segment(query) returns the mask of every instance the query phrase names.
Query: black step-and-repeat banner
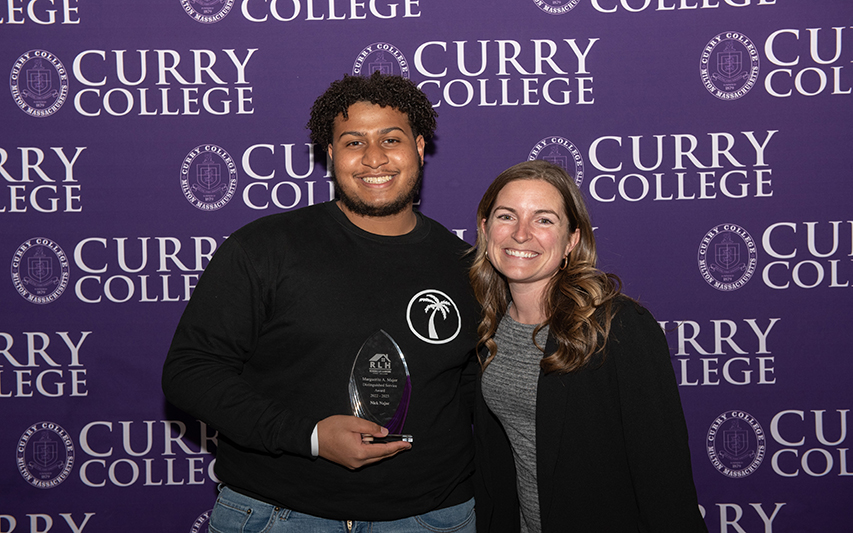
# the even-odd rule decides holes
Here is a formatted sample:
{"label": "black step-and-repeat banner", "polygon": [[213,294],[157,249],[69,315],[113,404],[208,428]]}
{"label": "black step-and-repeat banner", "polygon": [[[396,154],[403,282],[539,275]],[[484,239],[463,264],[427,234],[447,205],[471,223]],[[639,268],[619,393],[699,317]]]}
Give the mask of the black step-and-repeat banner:
{"label": "black step-and-repeat banner", "polygon": [[688,423],[698,499],[711,532],[846,532],[852,523],[853,461],[851,330],[853,313],[853,4],[848,0],[404,0],[1,0],[0,5],[0,70],[9,82],[0,97],[0,261],[8,271],[0,293],[0,532],[204,531],[215,494],[216,431],[169,406],[160,393],[160,369],[177,321],[211,255],[233,230],[258,217],[333,199],[322,150],[313,151],[304,127],[312,101],[342,74],[395,73],[417,82],[440,112],[438,134],[428,151],[420,208],[471,243],[475,237],[475,207],[486,186],[502,169],[526,159],[548,159],[569,169],[588,198],[604,268],[623,277],[626,292],[649,307],[666,331]]}

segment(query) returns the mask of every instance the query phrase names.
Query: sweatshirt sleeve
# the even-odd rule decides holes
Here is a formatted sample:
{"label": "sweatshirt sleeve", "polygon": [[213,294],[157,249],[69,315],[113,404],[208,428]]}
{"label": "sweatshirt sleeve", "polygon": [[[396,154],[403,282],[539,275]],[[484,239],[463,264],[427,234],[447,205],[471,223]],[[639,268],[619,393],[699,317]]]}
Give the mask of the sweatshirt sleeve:
{"label": "sweatshirt sleeve", "polygon": [[624,305],[613,321],[610,353],[616,358],[624,437],[627,445],[629,466],[641,519],[646,531],[679,533],[706,532],[707,528],[700,514],[692,473],[687,430],[676,381],[664,335],[654,318],[647,310],[629,303]]}
{"label": "sweatshirt sleeve", "polygon": [[177,327],[163,368],[162,385],[166,397],[170,403],[210,425],[235,444],[252,450],[275,454],[285,452],[311,457],[310,436],[316,421],[301,417],[280,402],[259,393],[242,376],[244,365],[254,352],[264,321],[273,304],[273,288],[266,286],[235,236],[231,235],[219,248],[200,279]]}

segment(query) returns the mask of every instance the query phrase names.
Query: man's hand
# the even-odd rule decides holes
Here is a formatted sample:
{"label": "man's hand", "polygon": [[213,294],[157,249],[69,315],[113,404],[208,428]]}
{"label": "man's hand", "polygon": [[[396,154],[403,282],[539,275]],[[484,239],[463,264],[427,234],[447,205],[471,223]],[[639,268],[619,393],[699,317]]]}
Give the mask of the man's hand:
{"label": "man's hand", "polygon": [[393,442],[385,444],[377,443],[367,443],[362,441],[362,433],[376,437],[383,437],[388,434],[388,430],[370,421],[351,416],[335,415],[322,420],[317,424],[319,448],[319,456],[353,470],[372,463],[391,457],[404,450],[411,448],[412,444],[405,442]]}

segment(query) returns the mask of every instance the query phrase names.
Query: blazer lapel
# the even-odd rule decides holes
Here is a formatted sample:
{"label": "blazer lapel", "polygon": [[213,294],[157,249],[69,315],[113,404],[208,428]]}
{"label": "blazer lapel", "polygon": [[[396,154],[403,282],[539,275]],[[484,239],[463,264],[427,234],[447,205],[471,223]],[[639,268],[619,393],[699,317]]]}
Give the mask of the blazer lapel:
{"label": "blazer lapel", "polygon": [[[568,375],[552,373],[547,376],[540,370],[537,393],[536,416],[536,437],[537,471],[541,521],[543,525],[548,523],[548,517],[552,508],[554,492],[553,488],[560,444],[565,426],[568,397],[569,399]],[[557,350],[557,342],[550,334],[546,342],[545,353],[546,357]]]}

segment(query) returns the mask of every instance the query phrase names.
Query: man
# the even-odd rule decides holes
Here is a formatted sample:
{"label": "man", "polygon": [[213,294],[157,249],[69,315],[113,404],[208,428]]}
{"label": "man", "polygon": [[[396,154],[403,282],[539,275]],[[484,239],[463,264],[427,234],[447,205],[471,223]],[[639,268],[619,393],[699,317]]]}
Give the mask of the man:
{"label": "man", "polygon": [[[435,113],[427,97],[405,78],[375,74],[368,78],[348,77],[336,82],[313,104],[309,126],[313,143],[326,147],[339,200],[265,217],[237,230],[222,244],[200,279],[176,331],[164,368],[163,389],[170,402],[220,431],[215,474],[224,483],[209,525],[219,531],[427,531],[420,526],[473,532],[471,405],[478,309],[469,289],[464,259],[466,244],[435,222],[412,209],[420,185],[425,144],[435,129]],[[411,400],[403,429],[415,442],[369,442],[389,432],[378,424],[352,415],[348,387],[352,365],[364,341],[379,331],[387,332],[404,355],[411,378]]]}

